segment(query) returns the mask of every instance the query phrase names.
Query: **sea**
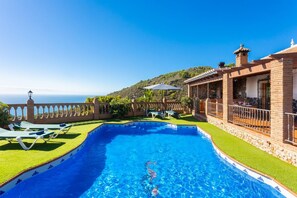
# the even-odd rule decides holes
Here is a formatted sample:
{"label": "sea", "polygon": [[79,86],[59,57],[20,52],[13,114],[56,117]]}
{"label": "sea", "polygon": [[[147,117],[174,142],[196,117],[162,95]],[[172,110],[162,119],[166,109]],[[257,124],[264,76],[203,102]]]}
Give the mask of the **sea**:
{"label": "sea", "polygon": [[[34,101],[34,103],[81,103],[85,102],[86,98],[89,97],[95,97],[91,95],[41,95],[33,94],[32,98]],[[7,94],[0,94],[0,102],[2,102],[6,104],[24,104],[26,103],[28,99],[28,95],[24,94],[25,95]]]}

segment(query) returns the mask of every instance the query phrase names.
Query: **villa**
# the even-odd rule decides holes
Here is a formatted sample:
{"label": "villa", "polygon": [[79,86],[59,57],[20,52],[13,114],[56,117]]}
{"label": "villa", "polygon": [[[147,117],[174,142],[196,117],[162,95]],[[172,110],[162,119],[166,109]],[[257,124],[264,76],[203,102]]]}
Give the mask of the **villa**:
{"label": "villa", "polygon": [[264,57],[258,60],[248,61],[248,54],[250,50],[242,45],[234,53],[236,57],[236,62],[234,67],[225,67],[223,62],[219,63],[219,68],[211,70],[186,80],[185,82],[188,86],[188,96],[194,99],[194,107],[193,114],[233,134],[261,149],[273,154],[293,164],[297,164],[297,132],[296,128],[297,106],[297,46],[292,39],[290,47],[278,52]]}
{"label": "villa", "polygon": [[[26,104],[8,104],[7,111],[10,115],[10,123],[17,129],[22,127],[25,131],[2,130],[2,138],[0,142],[1,161],[6,161],[0,165],[0,197],[17,197],[24,195],[52,196],[52,186],[55,186],[55,196],[62,197],[69,195],[76,197],[118,197],[135,197],[158,196],[159,190],[166,197],[176,197],[180,195],[198,197],[231,197],[296,197],[297,188],[294,175],[297,175],[297,137],[295,121],[297,90],[296,84],[297,76],[297,46],[293,42],[291,47],[256,61],[248,62],[248,54],[250,50],[241,45],[236,52],[236,67],[226,67],[220,62],[220,67],[186,80],[188,87],[188,95],[194,99],[193,111],[195,118],[191,115],[169,116],[168,112],[176,113],[186,111],[181,102],[163,100],[159,102],[139,102],[133,99],[127,104],[128,110],[121,119],[112,120],[111,103],[101,102],[96,98],[84,103],[35,103],[32,98],[33,91],[28,92],[28,100]],[[146,116],[149,109],[160,109],[167,110],[168,117],[161,116],[158,121]],[[32,151],[27,151],[30,159],[24,158],[25,150],[30,150],[39,138],[45,140],[46,144],[38,142]],[[198,122],[196,118],[205,119],[209,122]],[[159,178],[166,178],[162,184]],[[245,174],[237,174],[238,169]],[[246,141],[241,141],[232,134]],[[16,165],[16,159],[21,166]],[[40,131],[31,131],[36,128]],[[22,138],[27,139],[23,143]]]}

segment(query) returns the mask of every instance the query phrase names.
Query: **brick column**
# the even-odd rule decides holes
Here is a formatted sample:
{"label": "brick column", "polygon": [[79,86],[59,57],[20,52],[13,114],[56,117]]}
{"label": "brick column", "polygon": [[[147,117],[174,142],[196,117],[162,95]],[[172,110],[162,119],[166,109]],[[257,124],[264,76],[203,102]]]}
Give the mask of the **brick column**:
{"label": "brick column", "polygon": [[281,60],[276,60],[272,62],[271,67],[271,78],[270,76],[271,82],[271,137],[276,140],[282,142],[286,139],[288,135],[287,122],[286,115],[285,117],[285,112],[292,112],[293,88],[293,63],[291,59],[279,59]]}
{"label": "brick column", "polygon": [[229,77],[229,75],[228,73],[224,73],[223,76],[223,121],[224,123],[228,123],[229,114],[228,109],[228,105],[232,105],[233,103],[233,79]]}
{"label": "brick column", "polygon": [[199,103],[199,101],[197,97],[196,97],[194,98],[193,99],[193,104],[192,115],[195,116],[196,115]]}
{"label": "brick column", "polygon": [[200,114],[200,100],[198,96],[197,99],[197,106],[196,113],[199,114]]}
{"label": "brick column", "polygon": [[94,114],[93,118],[94,120],[98,120],[99,118],[99,102],[97,98],[95,98],[93,99],[94,107],[94,112],[93,116]]}
{"label": "brick column", "polygon": [[27,100],[27,121],[33,123],[34,123],[34,101],[32,99],[28,99],[30,100]]}
{"label": "brick column", "polygon": [[191,87],[188,83],[187,89],[188,87],[188,97],[191,97],[192,93],[191,95]]}
{"label": "brick column", "polygon": [[199,86],[198,84],[196,88],[197,90],[197,98],[199,98]]}

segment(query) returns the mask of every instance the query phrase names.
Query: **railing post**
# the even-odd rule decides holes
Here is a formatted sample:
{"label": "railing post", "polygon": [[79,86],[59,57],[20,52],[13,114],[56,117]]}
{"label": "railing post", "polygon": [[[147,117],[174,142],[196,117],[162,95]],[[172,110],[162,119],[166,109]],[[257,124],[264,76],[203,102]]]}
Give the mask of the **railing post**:
{"label": "railing post", "polygon": [[207,117],[208,113],[208,105],[209,99],[208,97],[205,101],[205,114]]}
{"label": "railing post", "polygon": [[99,118],[99,102],[97,98],[95,98],[93,99],[94,107],[93,118],[94,120],[98,120]]}
{"label": "railing post", "polygon": [[32,99],[28,99],[30,100],[27,100],[27,121],[33,123],[34,123],[34,101]]}

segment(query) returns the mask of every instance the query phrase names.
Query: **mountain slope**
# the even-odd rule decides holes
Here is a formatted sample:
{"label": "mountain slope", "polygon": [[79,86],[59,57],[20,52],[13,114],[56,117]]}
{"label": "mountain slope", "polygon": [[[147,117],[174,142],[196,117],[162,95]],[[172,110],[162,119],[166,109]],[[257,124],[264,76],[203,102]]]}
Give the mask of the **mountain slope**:
{"label": "mountain slope", "polygon": [[[162,83],[180,87],[183,89],[180,91],[167,91],[166,93],[166,97],[171,100],[172,99],[179,99],[183,96],[186,96],[187,92],[187,88],[184,82],[187,79],[212,69],[212,67],[208,66],[199,66],[197,67],[193,67],[186,70],[182,70],[165,74],[159,76],[151,79],[145,80],[143,80],[131,86],[115,92],[109,94],[107,95],[114,96],[118,96],[132,98],[133,96],[137,98],[142,96],[144,95],[144,91],[143,87],[145,87],[151,85]],[[157,92],[159,91],[154,91],[154,99],[156,100],[160,100],[161,98],[161,94]]]}

